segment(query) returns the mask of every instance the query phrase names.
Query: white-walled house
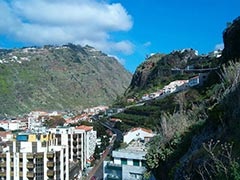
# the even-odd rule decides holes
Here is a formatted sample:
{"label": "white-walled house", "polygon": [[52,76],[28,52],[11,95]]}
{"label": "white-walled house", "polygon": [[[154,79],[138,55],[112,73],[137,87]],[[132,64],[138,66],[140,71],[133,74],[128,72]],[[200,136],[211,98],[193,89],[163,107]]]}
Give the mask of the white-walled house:
{"label": "white-walled house", "polygon": [[112,155],[113,161],[104,161],[103,166],[103,179],[106,180],[119,179],[128,180],[132,180],[143,179],[143,175],[146,170],[145,166],[146,162],[145,156],[147,152],[146,148],[145,147],[145,143],[144,143],[137,141],[133,141],[124,149],[123,149],[112,151]]}
{"label": "white-walled house", "polygon": [[0,122],[0,127],[4,128],[6,130],[12,130],[10,131],[19,130],[23,130],[27,128],[27,123],[26,121],[18,120],[5,120]]}
{"label": "white-walled house", "polygon": [[142,128],[134,128],[132,129],[124,135],[123,139],[124,143],[129,144],[131,141],[136,140],[145,140],[151,138],[155,135],[152,131],[153,130]]}

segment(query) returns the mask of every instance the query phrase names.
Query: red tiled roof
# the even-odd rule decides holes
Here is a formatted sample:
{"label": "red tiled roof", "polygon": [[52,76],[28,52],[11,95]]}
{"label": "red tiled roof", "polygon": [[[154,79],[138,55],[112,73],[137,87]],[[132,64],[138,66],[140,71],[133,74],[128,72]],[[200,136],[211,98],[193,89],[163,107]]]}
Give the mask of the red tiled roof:
{"label": "red tiled roof", "polygon": [[91,131],[93,128],[93,126],[80,125],[82,126],[77,126],[76,129],[79,129],[87,131]]}
{"label": "red tiled roof", "polygon": [[5,137],[9,134],[11,134],[11,132],[1,131],[0,132],[0,137]]}

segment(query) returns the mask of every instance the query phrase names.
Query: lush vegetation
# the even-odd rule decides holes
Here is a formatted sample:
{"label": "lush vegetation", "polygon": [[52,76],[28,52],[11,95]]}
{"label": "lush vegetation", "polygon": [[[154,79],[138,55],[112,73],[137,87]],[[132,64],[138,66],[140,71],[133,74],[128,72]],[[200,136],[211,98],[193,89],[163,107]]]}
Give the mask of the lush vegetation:
{"label": "lush vegetation", "polygon": [[0,105],[0,114],[4,114],[13,115],[21,113],[27,113],[32,110],[78,110],[84,107],[89,107],[104,104],[108,105],[112,103],[118,95],[122,95],[129,84],[131,76],[116,60],[88,46],[83,47],[70,44],[62,47],[46,46],[43,48],[28,49],[24,48],[0,52],[0,59],[2,63],[0,63],[0,99],[2,103]]}

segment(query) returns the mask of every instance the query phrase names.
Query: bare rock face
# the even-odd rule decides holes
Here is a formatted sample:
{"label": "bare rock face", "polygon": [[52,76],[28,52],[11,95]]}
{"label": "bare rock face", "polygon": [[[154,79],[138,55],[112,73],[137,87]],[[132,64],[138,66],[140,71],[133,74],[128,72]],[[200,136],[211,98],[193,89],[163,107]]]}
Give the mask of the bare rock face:
{"label": "bare rock face", "polygon": [[240,58],[240,17],[239,17],[235,19],[224,32],[223,35],[224,46],[223,55],[224,59],[232,60]]}

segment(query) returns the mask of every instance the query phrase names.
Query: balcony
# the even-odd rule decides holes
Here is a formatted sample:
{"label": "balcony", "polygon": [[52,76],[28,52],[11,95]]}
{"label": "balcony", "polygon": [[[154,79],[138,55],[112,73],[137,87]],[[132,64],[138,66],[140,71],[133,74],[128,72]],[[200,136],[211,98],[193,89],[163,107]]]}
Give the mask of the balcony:
{"label": "balcony", "polygon": [[50,152],[48,153],[47,154],[47,158],[54,158],[54,153]]}
{"label": "balcony", "polygon": [[35,167],[34,163],[30,162],[27,163],[27,168],[29,169],[33,169]]}
{"label": "balcony", "polygon": [[21,162],[19,162],[19,167],[23,168],[21,167],[23,167],[23,163]]}
{"label": "balcony", "polygon": [[32,153],[28,153],[30,154],[27,154],[27,159],[34,159],[34,155]]}
{"label": "balcony", "polygon": [[73,139],[76,140],[77,138],[77,134],[73,134]]}
{"label": "balcony", "polygon": [[43,158],[43,153],[37,153],[36,156],[38,158]]}
{"label": "balcony", "polygon": [[6,167],[6,162],[0,162],[0,167]]}
{"label": "balcony", "polygon": [[48,169],[49,168],[53,168],[54,166],[54,162],[48,161],[47,164]]}
{"label": "balcony", "polygon": [[53,170],[48,170],[47,172],[47,176],[51,177],[55,175],[53,174],[55,174]]}
{"label": "balcony", "polygon": [[108,180],[121,180],[121,177],[113,175],[108,174],[106,178]]}
{"label": "balcony", "polygon": [[5,153],[1,153],[0,156],[0,158],[6,158],[6,154]]}
{"label": "balcony", "polygon": [[6,176],[6,172],[0,172],[0,176]]}
{"label": "balcony", "polygon": [[77,153],[77,148],[73,148],[73,152],[76,153]]}
{"label": "balcony", "polygon": [[30,171],[28,172],[27,173],[27,178],[34,178],[35,177],[35,173],[31,171]]}
{"label": "balcony", "polygon": [[73,141],[73,146],[77,146],[77,141]]}
{"label": "balcony", "polygon": [[10,167],[14,167],[14,162],[10,162]]}

